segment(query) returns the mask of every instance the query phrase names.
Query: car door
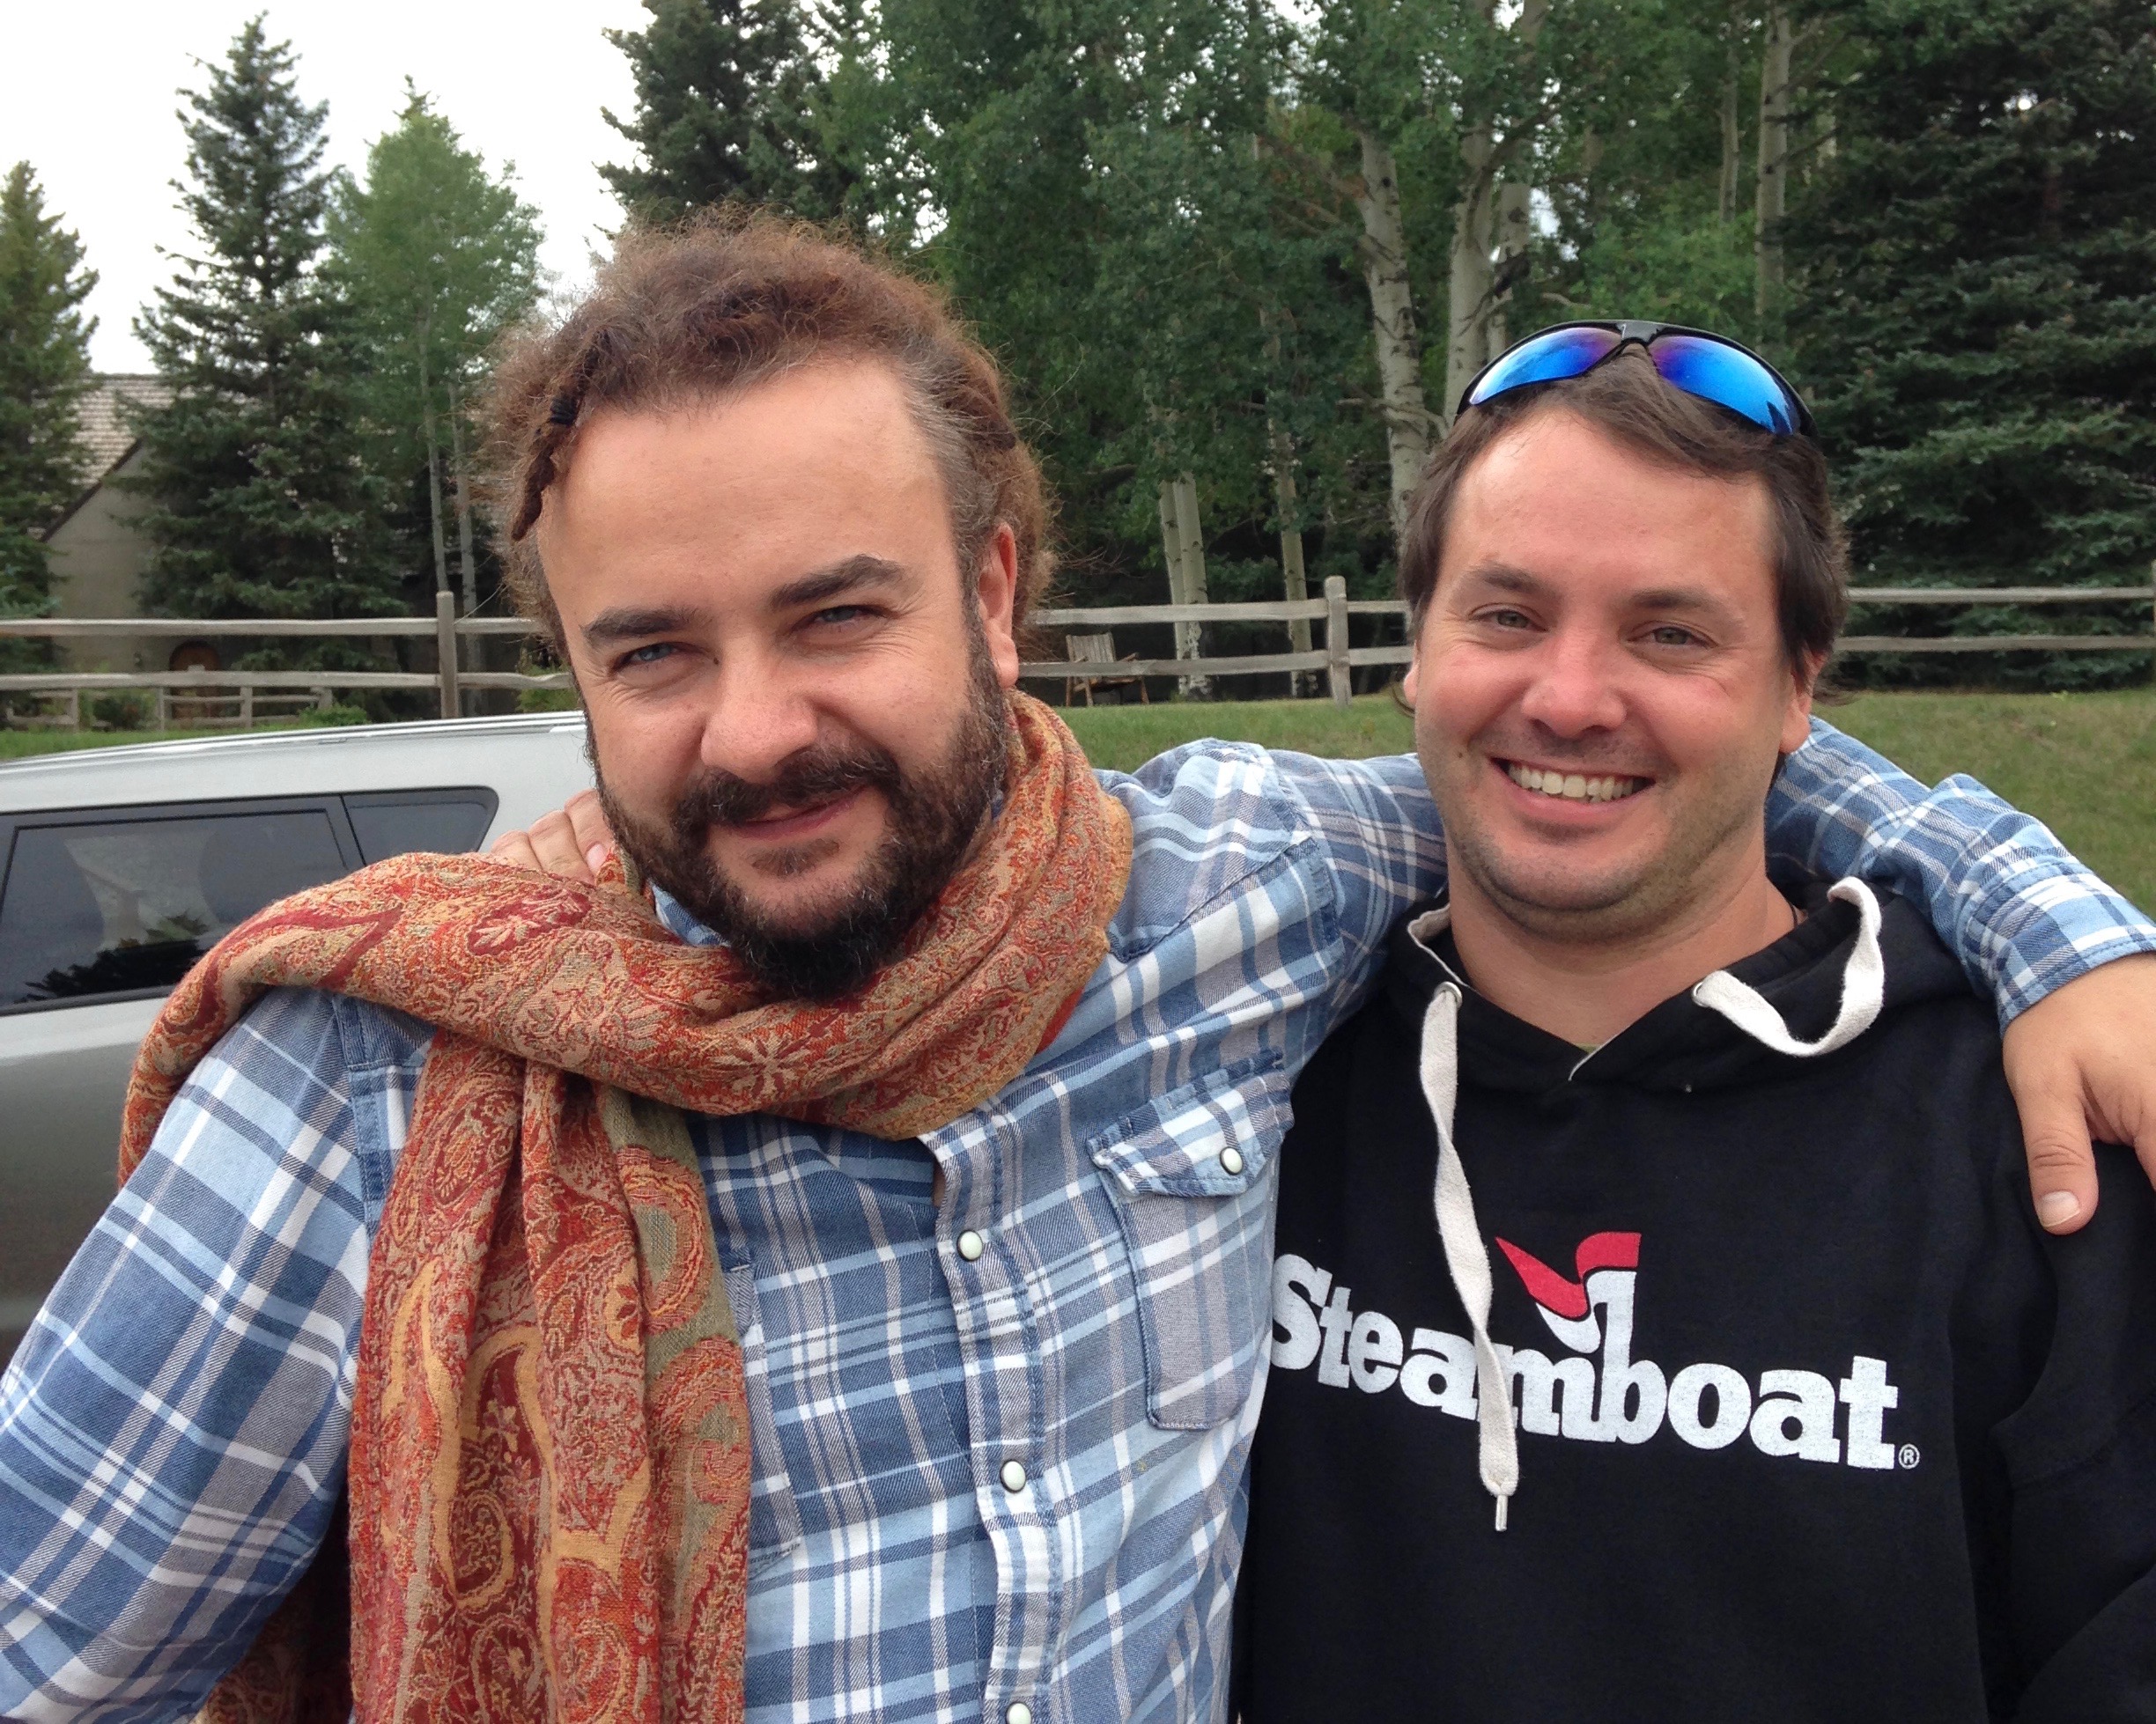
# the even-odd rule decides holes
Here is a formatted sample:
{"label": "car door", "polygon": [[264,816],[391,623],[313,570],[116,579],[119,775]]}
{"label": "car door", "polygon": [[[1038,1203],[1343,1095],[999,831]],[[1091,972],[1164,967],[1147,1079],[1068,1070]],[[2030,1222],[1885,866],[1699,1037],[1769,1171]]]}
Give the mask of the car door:
{"label": "car door", "polygon": [[5,1364],[55,1280],[112,1197],[122,1097],[135,1050],[173,985],[215,940],[265,904],[374,860],[414,849],[471,850],[484,835],[497,805],[491,789],[464,789],[233,799],[0,815],[0,1367]]}

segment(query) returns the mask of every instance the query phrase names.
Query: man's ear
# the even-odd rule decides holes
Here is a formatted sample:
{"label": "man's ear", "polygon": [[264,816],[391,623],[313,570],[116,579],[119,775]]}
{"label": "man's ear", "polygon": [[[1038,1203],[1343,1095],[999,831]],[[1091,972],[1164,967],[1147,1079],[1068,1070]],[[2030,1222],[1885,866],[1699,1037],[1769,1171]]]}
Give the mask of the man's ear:
{"label": "man's ear", "polygon": [[982,553],[975,580],[975,596],[990,657],[1001,688],[1014,689],[1019,680],[1019,656],[1015,637],[1015,605],[1017,579],[1015,539],[1008,524],[999,521]]}
{"label": "man's ear", "polygon": [[1399,687],[1398,698],[1412,713],[1416,704],[1421,667],[1421,637],[1423,627],[1429,620],[1429,612],[1427,603],[1419,615],[1411,608],[1407,621],[1411,656],[1407,671]]}
{"label": "man's ear", "polygon": [[1785,756],[1794,752],[1808,739],[1815,691],[1827,661],[1824,655],[1808,652],[1791,671],[1791,683],[1779,740],[1780,753]]}

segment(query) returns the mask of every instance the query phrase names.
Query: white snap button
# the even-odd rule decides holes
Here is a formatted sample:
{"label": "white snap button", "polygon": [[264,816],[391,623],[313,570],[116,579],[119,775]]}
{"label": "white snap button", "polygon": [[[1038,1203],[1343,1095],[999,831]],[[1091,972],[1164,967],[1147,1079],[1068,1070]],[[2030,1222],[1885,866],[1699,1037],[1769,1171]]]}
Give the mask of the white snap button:
{"label": "white snap button", "polygon": [[1007,1709],[1005,1715],[1006,1724],[1032,1724],[1032,1713],[1029,1706],[1023,1702],[1014,1702]]}
{"label": "white snap button", "polygon": [[1221,1152],[1219,1161],[1223,1171],[1231,1176],[1238,1175],[1244,1169],[1244,1160],[1240,1152],[1230,1145]]}
{"label": "white snap button", "polygon": [[1004,1463],[1000,1470],[1000,1480],[1007,1492],[1015,1493],[1023,1490],[1027,1483],[1027,1475],[1025,1468],[1015,1460]]}
{"label": "white snap button", "polygon": [[968,1262],[978,1261],[985,1251],[985,1243],[979,1233],[971,1230],[967,1230],[959,1234],[956,1242],[958,1252]]}

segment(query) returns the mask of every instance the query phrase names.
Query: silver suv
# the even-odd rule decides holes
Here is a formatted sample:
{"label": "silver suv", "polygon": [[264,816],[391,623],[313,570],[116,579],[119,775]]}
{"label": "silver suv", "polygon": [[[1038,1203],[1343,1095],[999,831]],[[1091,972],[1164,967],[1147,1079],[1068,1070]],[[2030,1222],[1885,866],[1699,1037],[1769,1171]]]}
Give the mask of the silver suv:
{"label": "silver suv", "polygon": [[591,782],[581,715],[560,714],[295,732],[62,754],[0,763],[0,1366],[4,1367],[59,1273],[111,1199],[122,1096],[133,1053],[172,986],[218,937],[272,900],[401,852],[470,851],[555,807]]}

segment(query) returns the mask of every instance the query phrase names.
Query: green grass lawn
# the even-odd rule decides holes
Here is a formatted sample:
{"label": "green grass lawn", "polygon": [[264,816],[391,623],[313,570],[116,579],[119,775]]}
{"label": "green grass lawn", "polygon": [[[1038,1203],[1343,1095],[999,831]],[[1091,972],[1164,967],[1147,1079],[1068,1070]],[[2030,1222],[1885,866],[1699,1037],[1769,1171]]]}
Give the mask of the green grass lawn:
{"label": "green grass lawn", "polygon": [[[181,740],[196,740],[237,733],[230,728],[202,729],[176,727],[164,731],[70,731],[48,729],[26,730],[0,729],[0,760],[87,748]],[[276,723],[256,726],[257,730],[295,728],[299,726]]]}
{"label": "green grass lawn", "polygon": [[[2156,690],[2086,695],[1872,694],[1825,710],[1827,718],[1930,784],[1956,771],[1969,774],[2051,826],[2065,844],[2138,904],[2156,908]],[[1128,770],[1163,749],[1201,736],[1228,736],[1340,758],[1412,748],[1410,722],[1385,696],[1364,696],[1345,712],[1325,702],[1229,703],[1077,709],[1065,715],[1096,763]]]}
{"label": "green grass lawn", "polygon": [[[1875,694],[1827,710],[1830,718],[1929,783],[1957,771],[1974,775],[2014,804],[2045,820],[2087,862],[2143,907],[2156,907],[2156,690],[2086,695]],[[1065,716],[1096,764],[1128,770],[1165,749],[1201,736],[1224,736],[1341,758],[1409,749],[1410,723],[1385,696],[1362,696],[1346,711],[1323,701],[1073,708]],[[0,759],[60,749],[230,733],[87,733],[0,731]]]}

